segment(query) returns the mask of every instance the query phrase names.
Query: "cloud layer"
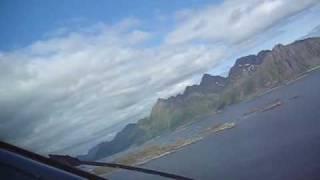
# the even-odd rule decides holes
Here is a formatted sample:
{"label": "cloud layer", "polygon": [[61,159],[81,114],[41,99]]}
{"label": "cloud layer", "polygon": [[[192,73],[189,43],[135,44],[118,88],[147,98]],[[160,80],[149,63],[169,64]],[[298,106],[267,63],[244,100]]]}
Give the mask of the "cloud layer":
{"label": "cloud layer", "polygon": [[[164,42],[156,45],[150,43],[155,37],[155,33],[142,30],[140,20],[129,18],[112,25],[101,23],[71,33],[65,28],[48,34],[45,40],[40,40],[24,48],[9,52],[0,53],[0,139],[18,144],[41,153],[58,152],[71,146],[87,142],[96,142],[101,141],[101,132],[115,124],[123,122],[135,121],[147,115],[156,99],[160,97],[166,97],[182,91],[185,86],[195,83],[195,77],[224,63],[224,59],[231,56],[230,52],[235,52],[251,46],[244,46],[239,49],[234,49],[237,44],[252,40],[257,36],[290,17],[311,7],[317,1],[309,0],[270,0],[258,1],[254,0],[242,1],[236,0],[200,9],[177,12],[177,26],[165,36]],[[75,151],[66,151],[66,153],[84,153],[89,147]]]}
{"label": "cloud layer", "polygon": [[[19,144],[48,152],[56,151],[63,147],[70,146],[68,144],[95,138],[95,133],[121,121],[133,121],[146,116],[157,97],[164,97],[181,91],[183,87],[191,83],[192,76],[205,71],[219,59],[222,58],[222,51],[212,49],[206,46],[184,46],[172,48],[162,46],[145,48],[139,47],[153,35],[138,29],[133,20],[126,20],[110,27],[103,26],[92,32],[83,32],[71,33],[63,37],[59,37],[37,42],[25,48],[15,52],[5,53],[0,56],[0,83],[1,89],[0,93],[1,125],[1,138],[10,140]],[[16,129],[16,134],[10,133]]]}
{"label": "cloud layer", "polygon": [[239,0],[235,0],[231,1],[226,1],[220,5],[211,6],[196,10],[184,11],[182,18],[180,13],[177,15],[182,19],[174,31],[170,33],[166,40],[170,44],[175,44],[193,41],[225,42],[226,43],[240,43],[249,39],[259,34],[264,32],[278,23],[291,16],[314,5],[319,1],[315,0],[245,0],[247,1]]}

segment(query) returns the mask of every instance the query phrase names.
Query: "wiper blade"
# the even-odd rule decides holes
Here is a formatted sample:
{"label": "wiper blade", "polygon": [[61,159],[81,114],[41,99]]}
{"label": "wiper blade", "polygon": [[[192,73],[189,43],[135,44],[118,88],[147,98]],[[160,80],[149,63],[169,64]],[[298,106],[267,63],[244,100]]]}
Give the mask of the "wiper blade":
{"label": "wiper blade", "polygon": [[[69,165],[59,162],[53,160],[30,151],[21,148],[4,142],[0,141],[0,172],[0,177],[7,174],[5,173],[11,170],[7,169],[15,170],[19,174],[23,174],[25,178],[25,176],[30,177],[38,177],[33,179],[38,179],[42,177],[47,177],[44,179],[57,179],[57,177],[62,177],[66,178],[66,176],[70,178],[75,176],[84,178],[89,179],[105,180],[105,178],[100,177]],[[22,177],[19,175],[17,175],[17,177]],[[3,170],[2,168],[6,168]],[[28,165],[28,167],[25,166]]]}
{"label": "wiper blade", "polygon": [[83,161],[73,157],[66,155],[49,155],[50,159],[52,159],[71,166],[87,165],[98,166],[103,166],[107,167],[123,169],[140,172],[148,174],[151,174],[169,178],[180,180],[192,180],[192,178],[182,176],[170,173],[160,171],[144,168],[137,167],[120,164],[114,163],[97,162],[91,161]]}

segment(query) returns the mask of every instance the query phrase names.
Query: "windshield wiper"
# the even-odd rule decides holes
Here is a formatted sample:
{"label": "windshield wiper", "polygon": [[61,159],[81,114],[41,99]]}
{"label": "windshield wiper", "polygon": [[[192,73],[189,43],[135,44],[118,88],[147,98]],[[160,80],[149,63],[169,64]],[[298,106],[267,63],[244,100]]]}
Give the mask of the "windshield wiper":
{"label": "windshield wiper", "polygon": [[77,158],[66,155],[49,155],[50,159],[66,164],[70,166],[88,165],[97,166],[103,166],[107,167],[123,169],[140,172],[150,174],[156,175],[169,178],[180,180],[192,180],[192,178],[182,176],[174,174],[164,172],[155,170],[137,167],[120,164],[114,163],[97,162],[91,161],[84,161],[77,159]]}

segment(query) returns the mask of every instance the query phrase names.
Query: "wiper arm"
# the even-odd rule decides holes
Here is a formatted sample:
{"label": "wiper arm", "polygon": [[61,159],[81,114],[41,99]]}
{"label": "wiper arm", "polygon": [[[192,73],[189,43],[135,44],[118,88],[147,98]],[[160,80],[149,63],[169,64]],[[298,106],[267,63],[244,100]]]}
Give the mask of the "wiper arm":
{"label": "wiper arm", "polygon": [[114,163],[95,162],[93,161],[83,161],[73,157],[66,155],[65,156],[61,155],[49,155],[50,159],[52,159],[71,166],[88,165],[97,166],[102,166],[114,168],[124,169],[128,170],[141,172],[143,173],[156,175],[169,178],[180,180],[192,180],[192,178],[182,176],[174,174],[164,172],[155,170],[137,167],[120,164]]}

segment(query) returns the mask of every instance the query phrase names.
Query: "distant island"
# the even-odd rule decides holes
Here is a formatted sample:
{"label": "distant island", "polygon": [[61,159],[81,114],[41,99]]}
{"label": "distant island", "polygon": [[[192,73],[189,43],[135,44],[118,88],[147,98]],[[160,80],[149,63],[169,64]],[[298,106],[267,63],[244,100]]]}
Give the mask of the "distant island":
{"label": "distant island", "polygon": [[133,124],[128,124],[123,130],[118,133],[112,141],[103,142],[92,148],[86,155],[78,156],[78,158],[85,160],[97,160],[109,156],[127,149],[133,145],[139,145],[165,132],[169,132],[184,124],[194,121],[203,116],[209,113],[221,111],[227,106],[234,104],[243,100],[251,98],[270,89],[294,79],[300,76],[304,73],[320,65],[320,38],[310,38],[302,40],[296,41],[288,45],[277,45],[271,50],[265,50],[260,52],[256,55],[251,55],[239,58],[229,71],[228,77],[214,76],[208,74],[204,74],[199,85],[187,86],[183,93],[166,99],[160,99],[155,103],[149,116]]}

